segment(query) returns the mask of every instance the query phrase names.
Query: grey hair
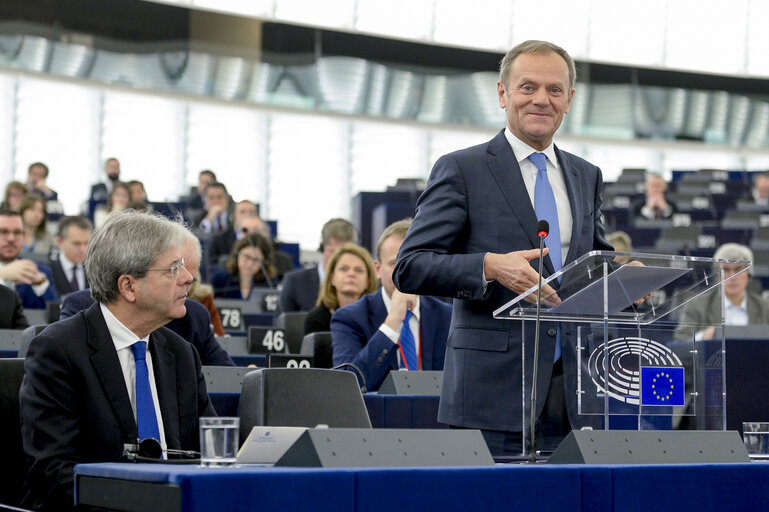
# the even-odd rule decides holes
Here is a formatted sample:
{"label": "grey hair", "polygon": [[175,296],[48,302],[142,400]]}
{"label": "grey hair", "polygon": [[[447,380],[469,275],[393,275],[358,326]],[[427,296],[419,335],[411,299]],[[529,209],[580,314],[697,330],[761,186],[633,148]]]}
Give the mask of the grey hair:
{"label": "grey hair", "polygon": [[162,216],[143,213],[128,209],[110,213],[102,226],[94,231],[89,241],[85,265],[86,274],[91,287],[92,296],[98,302],[107,304],[116,302],[119,296],[118,279],[125,274],[139,278],[143,277],[154,264],[159,256],[170,248],[179,246],[186,241],[189,232],[185,226],[179,222],[170,220]]}
{"label": "grey hair", "polygon": [[500,79],[505,89],[507,89],[510,69],[514,61],[520,54],[525,53],[536,54],[534,53],[546,54],[554,52],[563,58],[567,65],[569,78],[569,92],[574,88],[574,84],[576,80],[576,67],[573,59],[563,48],[550,42],[538,40],[527,40],[517,45],[508,51],[500,63]]}
{"label": "grey hair", "polygon": [[[752,250],[748,247],[740,244],[732,243],[727,243],[720,246],[716,251],[714,255],[714,259],[741,260],[746,260],[752,262],[753,264],[754,258]],[[749,275],[753,276],[753,268],[752,264],[748,271]]]}

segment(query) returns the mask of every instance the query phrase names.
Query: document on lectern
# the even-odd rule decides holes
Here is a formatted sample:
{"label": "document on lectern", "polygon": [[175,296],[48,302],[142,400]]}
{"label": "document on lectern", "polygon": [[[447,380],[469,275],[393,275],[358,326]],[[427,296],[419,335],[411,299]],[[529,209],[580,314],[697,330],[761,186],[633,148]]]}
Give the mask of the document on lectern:
{"label": "document on lectern", "polygon": [[630,306],[639,299],[665,286],[690,271],[690,268],[678,268],[632,265],[626,264],[606,276],[591,283],[564,300],[558,305],[550,309],[550,313],[573,315],[602,315],[604,311],[604,279],[607,279],[608,301],[608,315],[619,313]]}

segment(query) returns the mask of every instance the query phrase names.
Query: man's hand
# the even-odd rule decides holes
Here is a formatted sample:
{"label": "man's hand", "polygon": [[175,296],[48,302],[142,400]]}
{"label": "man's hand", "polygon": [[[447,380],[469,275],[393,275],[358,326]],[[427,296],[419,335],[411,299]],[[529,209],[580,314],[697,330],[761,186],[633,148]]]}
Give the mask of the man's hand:
{"label": "man's hand", "polygon": [[227,205],[214,205],[209,208],[207,212],[206,218],[210,221],[212,221],[225,211]]}
{"label": "man's hand", "polygon": [[38,270],[37,266],[33,261],[24,259],[18,259],[0,268],[0,278],[7,282],[10,281],[19,284],[35,284],[45,279],[45,275]]}
{"label": "man's hand", "polygon": [[394,288],[391,300],[391,306],[390,311],[384,323],[398,333],[402,326],[407,310],[412,310],[416,305],[416,295],[410,294],[405,294]]}
{"label": "man's hand", "polygon": [[[516,294],[520,294],[538,284],[538,273],[530,266],[530,261],[539,258],[539,248],[521,251],[516,251],[505,254],[499,254],[489,253],[484,260],[484,272],[487,280],[495,280]],[[552,306],[559,304],[560,300],[551,286],[545,283],[542,288],[542,294],[545,304]],[[530,295],[525,300],[536,303],[536,295]],[[544,248],[543,256],[548,254],[548,248]]]}

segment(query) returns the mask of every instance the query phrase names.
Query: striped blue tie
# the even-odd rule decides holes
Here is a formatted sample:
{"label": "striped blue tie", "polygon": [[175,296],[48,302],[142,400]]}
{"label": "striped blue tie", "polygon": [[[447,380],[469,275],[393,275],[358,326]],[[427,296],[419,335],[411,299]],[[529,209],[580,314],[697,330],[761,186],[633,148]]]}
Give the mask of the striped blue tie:
{"label": "striped blue tie", "polygon": [[134,355],[136,366],[136,401],[137,423],[139,439],[143,440],[147,438],[152,438],[160,441],[159,428],[150,386],[148,367],[146,361],[146,342],[139,341],[130,346]]}
{"label": "striped blue tie", "polygon": [[[561,241],[557,207],[553,191],[548,179],[546,162],[547,158],[544,153],[532,153],[528,158],[537,168],[537,175],[534,196],[534,208],[538,220],[546,220],[549,225],[550,231],[545,241],[555,273],[562,268]],[[561,357],[560,334],[560,325],[557,332],[554,362]]]}
{"label": "striped blue tie", "polygon": [[414,371],[419,369],[414,337],[409,324],[410,319],[413,314],[410,310],[407,310],[403,323],[400,335],[400,343],[403,354],[405,360],[404,365],[409,371]]}

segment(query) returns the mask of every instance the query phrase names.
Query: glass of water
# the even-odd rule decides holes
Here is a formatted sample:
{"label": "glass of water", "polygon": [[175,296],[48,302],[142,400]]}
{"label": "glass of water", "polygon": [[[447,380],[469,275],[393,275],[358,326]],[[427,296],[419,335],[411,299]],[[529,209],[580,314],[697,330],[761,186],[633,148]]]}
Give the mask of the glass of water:
{"label": "glass of water", "polygon": [[200,422],[200,441],[201,467],[230,467],[235,465],[239,446],[239,417],[201,417]]}
{"label": "glass of water", "polygon": [[743,438],[746,449],[751,460],[758,460],[769,461],[769,422],[743,422]]}

